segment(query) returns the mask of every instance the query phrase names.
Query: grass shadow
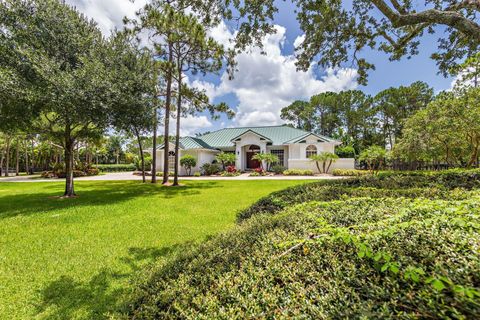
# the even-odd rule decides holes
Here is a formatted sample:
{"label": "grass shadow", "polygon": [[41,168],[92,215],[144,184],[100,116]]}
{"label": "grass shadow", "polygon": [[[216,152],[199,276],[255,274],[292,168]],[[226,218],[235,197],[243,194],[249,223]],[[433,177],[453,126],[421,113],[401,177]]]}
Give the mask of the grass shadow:
{"label": "grass shadow", "polygon": [[[157,247],[141,248],[129,248],[127,256],[118,259],[128,267],[128,272],[120,272],[111,270],[104,268],[89,280],[84,282],[76,280],[73,277],[64,275],[53,281],[39,291],[41,299],[36,308],[36,316],[46,319],[70,319],[74,318],[95,319],[108,319],[110,314],[118,309],[124,302],[125,297],[129,293],[128,286],[124,284],[133,277],[147,265],[159,260],[160,259],[165,259],[170,255],[192,244],[191,242],[183,244],[176,244],[171,246],[156,248]],[[123,280],[123,285],[118,283]]]}
{"label": "grass shadow", "polygon": [[[133,198],[154,196],[168,199],[183,196],[199,194],[204,190],[221,187],[217,182],[207,181],[189,182],[184,186],[174,187],[165,187],[160,184],[142,183],[134,181],[90,181],[76,182],[76,190],[79,197],[69,199],[55,198],[55,196],[61,195],[63,185],[52,183],[35,183],[35,187],[38,187],[38,192],[32,192],[31,184],[26,185],[17,183],[8,183],[7,187],[0,191],[0,220],[20,215],[29,215],[41,212],[49,212],[49,211],[82,206],[102,206],[127,201]],[[13,194],[8,194],[8,190],[12,185],[17,186],[26,192],[17,192]]]}

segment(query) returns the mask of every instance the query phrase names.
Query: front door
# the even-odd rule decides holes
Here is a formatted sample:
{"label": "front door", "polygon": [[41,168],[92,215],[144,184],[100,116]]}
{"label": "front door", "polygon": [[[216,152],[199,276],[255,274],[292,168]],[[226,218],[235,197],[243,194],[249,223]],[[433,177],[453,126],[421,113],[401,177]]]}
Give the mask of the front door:
{"label": "front door", "polygon": [[260,147],[256,145],[251,145],[247,151],[246,154],[247,165],[247,169],[255,169],[260,167],[261,166],[259,161],[254,159],[251,159],[258,153],[260,153]]}

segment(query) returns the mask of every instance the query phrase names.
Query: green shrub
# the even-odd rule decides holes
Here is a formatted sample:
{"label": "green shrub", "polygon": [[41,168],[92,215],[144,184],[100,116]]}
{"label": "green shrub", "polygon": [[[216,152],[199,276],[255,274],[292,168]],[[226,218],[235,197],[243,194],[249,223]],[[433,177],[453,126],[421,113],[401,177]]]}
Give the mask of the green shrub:
{"label": "green shrub", "polygon": [[221,174],[221,176],[226,177],[235,177],[241,175],[241,172],[239,171],[230,172],[226,171],[223,171]]}
{"label": "green shrub", "polygon": [[458,188],[467,189],[480,188],[480,169],[470,170],[456,170],[451,170],[430,172],[424,171],[396,172],[381,172],[377,175],[373,175],[337,180],[325,180],[292,187],[271,194],[261,199],[250,207],[240,212],[237,217],[239,221],[249,218],[253,215],[265,213],[272,214],[290,205],[314,200],[325,201],[340,199],[341,196],[399,197],[407,197],[414,198],[420,196],[435,198],[445,197],[451,194],[448,190]]}
{"label": "green shrub", "polygon": [[[148,155],[144,155],[144,161],[145,171],[150,171],[151,169],[152,161],[152,157]],[[141,160],[140,156],[136,155],[133,159],[135,167],[135,168],[137,171],[141,171],[142,167],[141,162]]]}
{"label": "green shrub", "polygon": [[194,172],[193,176],[198,177],[202,176],[201,175],[201,173],[197,171],[198,172]]}
{"label": "green shrub", "polygon": [[223,151],[216,155],[215,159],[219,164],[220,162],[224,171],[225,171],[227,166],[231,165],[235,165],[236,157],[235,153],[225,153]]}
{"label": "green shrub", "polygon": [[136,166],[132,163],[133,164],[100,164],[96,165],[96,169],[97,168],[102,172],[123,172],[134,171],[136,170]]}
{"label": "green shrub", "polygon": [[292,176],[311,176],[314,174],[312,170],[293,169],[292,169],[288,169],[288,170],[283,171],[283,175]]}
{"label": "green shrub", "polygon": [[207,163],[206,163],[200,167],[201,171],[203,174],[208,176],[213,175],[220,173],[221,169],[219,165],[216,163],[211,163],[213,164]]}
{"label": "green shrub", "polygon": [[[89,164],[79,163],[73,171],[73,177],[77,177],[92,176],[98,175],[100,173],[98,169],[93,167]],[[66,176],[65,167],[65,163],[57,163],[52,166],[52,171],[45,171],[41,173],[41,178],[65,178]]]}
{"label": "green shrub", "polygon": [[85,173],[86,173],[87,176],[94,176],[99,174],[100,173],[99,169],[95,168],[91,168],[87,169]]}
{"label": "green shrub", "polygon": [[332,171],[332,175],[337,176],[362,176],[366,175],[371,174],[371,172],[366,170],[346,169],[335,169]]}
{"label": "green shrub", "polygon": [[[80,170],[73,170],[73,177],[83,177],[88,175],[84,172]],[[59,171],[56,175],[57,178],[66,178],[66,172],[64,171],[60,172]]]}
{"label": "green shrub", "polygon": [[350,145],[345,145],[347,146],[337,146],[335,149],[335,154],[336,154],[341,158],[355,158],[356,153],[354,147]]}
{"label": "green shrub", "polygon": [[191,169],[196,166],[197,162],[196,158],[193,156],[188,154],[183,156],[180,159],[180,165],[184,167],[186,171],[188,176],[192,175],[191,174]]}
{"label": "green shrub", "polygon": [[141,278],[124,314],[126,318],[145,319],[230,319],[264,318],[349,319],[371,318],[378,319],[476,318],[480,312],[480,254],[478,250],[480,235],[480,195],[477,191],[470,199],[458,201],[359,198],[328,203],[322,202],[310,202],[291,207],[280,215],[255,217],[225,234],[220,235],[198,246],[184,250],[174,259],[162,265],[150,269]]}
{"label": "green shrub", "polygon": [[[156,175],[158,177],[163,177],[163,172],[157,172]],[[168,175],[169,177],[174,176],[174,172],[170,172],[172,171],[168,172]]]}
{"label": "green shrub", "polygon": [[273,167],[272,165],[271,171],[272,171],[276,174],[281,174],[287,169],[283,166],[279,165],[274,165]]}

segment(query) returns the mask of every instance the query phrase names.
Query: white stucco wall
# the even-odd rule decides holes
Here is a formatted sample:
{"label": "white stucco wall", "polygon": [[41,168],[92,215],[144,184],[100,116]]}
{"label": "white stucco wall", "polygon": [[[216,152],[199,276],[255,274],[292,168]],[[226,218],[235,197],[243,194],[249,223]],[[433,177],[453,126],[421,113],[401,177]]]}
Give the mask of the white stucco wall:
{"label": "white stucco wall", "polygon": [[[187,154],[194,156],[197,160],[197,164],[191,171],[192,174],[199,171],[201,166],[206,163],[211,163],[215,159],[215,155],[218,153],[217,151],[200,149],[193,149],[191,150],[180,150],[179,156],[181,157]],[[164,159],[163,158],[163,150],[157,150],[157,159],[156,168],[157,172],[162,172],[163,170]],[[180,175],[186,175],[187,173],[185,169],[179,163],[179,171]],[[169,171],[173,171],[172,167]]]}
{"label": "white stucco wall", "polygon": [[[289,169],[299,169],[306,170],[308,169],[313,170],[314,173],[319,173],[317,168],[315,162],[307,159],[289,159],[288,166]],[[332,164],[328,173],[330,173],[335,169],[354,169],[355,159],[353,158],[339,158],[336,162]]]}

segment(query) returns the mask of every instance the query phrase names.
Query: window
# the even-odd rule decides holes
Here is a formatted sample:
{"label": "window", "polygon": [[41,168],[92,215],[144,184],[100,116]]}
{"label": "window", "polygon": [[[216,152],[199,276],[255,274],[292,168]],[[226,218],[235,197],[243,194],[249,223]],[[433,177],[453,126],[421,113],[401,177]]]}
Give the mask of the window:
{"label": "window", "polygon": [[169,171],[172,170],[174,170],[175,166],[175,152],[173,151],[169,151],[169,162],[168,160]]}
{"label": "window", "polygon": [[279,160],[278,163],[275,164],[279,165],[284,166],[284,150],[270,150],[270,153],[275,155],[277,156]]}
{"label": "window", "polygon": [[317,147],[313,145],[309,145],[308,147],[307,145],[306,152],[306,158],[311,158],[309,157],[313,156],[317,154]]}

